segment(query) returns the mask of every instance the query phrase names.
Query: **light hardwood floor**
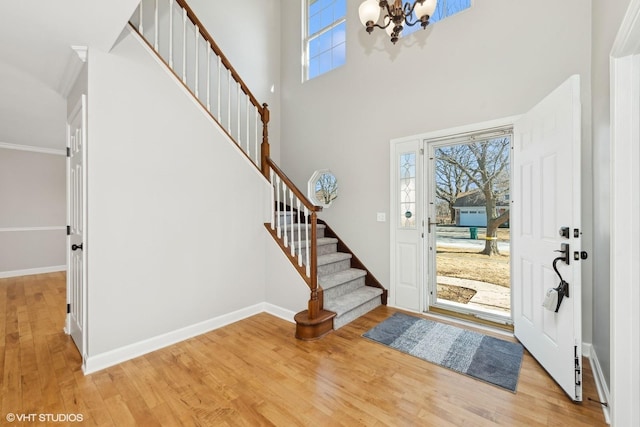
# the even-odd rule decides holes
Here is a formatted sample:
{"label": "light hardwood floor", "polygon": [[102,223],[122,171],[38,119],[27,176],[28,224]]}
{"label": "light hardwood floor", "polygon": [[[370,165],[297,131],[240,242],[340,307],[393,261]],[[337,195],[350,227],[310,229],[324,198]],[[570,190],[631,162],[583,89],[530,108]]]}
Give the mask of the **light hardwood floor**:
{"label": "light hardwood floor", "polygon": [[517,390],[515,394],[390,349],[361,337],[363,333],[396,311],[383,306],[319,341],[305,343],[294,338],[294,325],[267,314],[260,314],[220,329],[87,376],[80,369],[81,359],[70,337],[63,333],[65,313],[65,277],[63,273],[0,279],[0,314],[1,425],[9,414],[81,414],[84,425],[171,425],[382,426],[594,426],[605,425],[600,405],[586,398],[598,399],[588,361],[584,360],[584,403],[572,403],[526,351]]}

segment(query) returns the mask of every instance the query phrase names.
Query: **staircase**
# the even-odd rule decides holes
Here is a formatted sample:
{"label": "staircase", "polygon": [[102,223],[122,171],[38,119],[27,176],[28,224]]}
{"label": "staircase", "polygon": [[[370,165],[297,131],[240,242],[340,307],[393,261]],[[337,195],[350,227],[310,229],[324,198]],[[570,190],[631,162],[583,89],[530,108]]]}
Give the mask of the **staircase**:
{"label": "staircase", "polygon": [[[353,256],[350,252],[338,252],[339,239],[335,237],[325,237],[327,227],[325,224],[317,224],[317,266],[318,284],[323,289],[324,303],[324,309],[337,313],[333,319],[333,329],[338,329],[383,303],[384,288],[367,286],[366,282],[367,270],[352,267],[352,260]],[[307,248],[302,248],[303,259]]]}
{"label": "staircase", "polygon": [[194,98],[262,174],[272,187],[272,219],[265,226],[309,287],[310,295],[307,309],[295,315],[296,337],[303,340],[316,340],[333,329],[337,329],[376,307],[387,302],[387,291],[364,266],[328,225],[318,220],[317,215],[323,208],[312,204],[270,157],[268,126],[270,114],[267,104],[259,103],[185,0],[142,0],[130,21],[130,25]]}

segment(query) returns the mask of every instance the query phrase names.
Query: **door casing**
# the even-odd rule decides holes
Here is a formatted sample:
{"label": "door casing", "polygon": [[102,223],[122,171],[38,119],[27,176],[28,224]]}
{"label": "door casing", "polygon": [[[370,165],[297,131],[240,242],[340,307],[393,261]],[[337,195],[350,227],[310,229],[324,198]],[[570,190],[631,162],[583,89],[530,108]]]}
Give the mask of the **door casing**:
{"label": "door casing", "polygon": [[[451,128],[445,129],[390,140],[390,222],[390,275],[391,279],[389,305],[406,310],[416,312],[425,312],[429,308],[428,299],[428,293],[427,272],[425,268],[419,268],[418,275],[421,290],[419,303],[412,307],[397,303],[395,296],[396,280],[402,266],[398,264],[398,254],[396,249],[398,244],[398,234],[399,214],[395,201],[399,200],[399,184],[397,174],[397,156],[399,146],[407,147],[412,145],[417,152],[422,153],[418,162],[420,169],[418,176],[422,177],[424,173],[426,152],[425,141],[441,139],[454,135],[478,132],[488,129],[512,127],[520,116],[510,116],[504,118]],[[427,227],[428,215],[426,197],[421,196],[426,194],[423,182],[416,181],[423,187],[415,190],[420,194],[416,213],[418,226],[415,231],[421,242],[419,246],[418,259],[423,266],[428,249]]]}

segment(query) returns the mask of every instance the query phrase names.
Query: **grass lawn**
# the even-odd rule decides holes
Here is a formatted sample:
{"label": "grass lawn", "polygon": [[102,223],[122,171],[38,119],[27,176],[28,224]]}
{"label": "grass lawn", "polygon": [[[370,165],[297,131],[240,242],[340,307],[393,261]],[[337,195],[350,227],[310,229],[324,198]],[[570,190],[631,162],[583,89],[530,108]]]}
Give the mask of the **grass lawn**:
{"label": "grass lawn", "polygon": [[510,255],[489,256],[480,254],[478,250],[474,249],[442,248],[438,248],[436,256],[437,264],[437,275],[475,280],[491,283],[509,288],[510,286]]}

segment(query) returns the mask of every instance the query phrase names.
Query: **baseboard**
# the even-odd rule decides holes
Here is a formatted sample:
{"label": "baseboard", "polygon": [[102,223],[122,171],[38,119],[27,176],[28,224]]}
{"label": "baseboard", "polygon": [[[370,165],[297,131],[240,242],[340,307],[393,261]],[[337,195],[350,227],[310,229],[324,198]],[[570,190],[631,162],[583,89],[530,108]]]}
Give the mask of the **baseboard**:
{"label": "baseboard", "polygon": [[39,274],[43,274],[64,271],[66,271],[66,265],[60,265],[58,266],[42,267],[29,269],[19,270],[0,272],[0,279],[5,278],[24,276]]}
{"label": "baseboard", "polygon": [[[595,350],[591,344],[583,344],[583,355],[588,355],[596,386],[599,400],[608,404],[607,406],[602,405],[601,404],[606,423],[611,424],[610,404],[609,406],[610,398],[610,394]],[[584,352],[585,348],[588,348],[588,353]]]}
{"label": "baseboard", "polygon": [[265,309],[263,310],[267,313],[289,322],[294,323],[295,312],[291,311],[269,303],[264,303]]}
{"label": "baseboard", "polygon": [[195,324],[181,329],[97,355],[87,357],[83,364],[83,373],[87,375],[109,367],[160,349],[211,331],[260,313],[265,312],[291,322],[294,314],[288,310],[266,303],[260,303],[249,307]]}

